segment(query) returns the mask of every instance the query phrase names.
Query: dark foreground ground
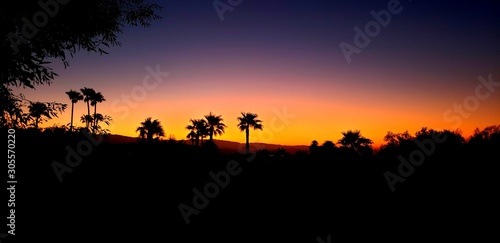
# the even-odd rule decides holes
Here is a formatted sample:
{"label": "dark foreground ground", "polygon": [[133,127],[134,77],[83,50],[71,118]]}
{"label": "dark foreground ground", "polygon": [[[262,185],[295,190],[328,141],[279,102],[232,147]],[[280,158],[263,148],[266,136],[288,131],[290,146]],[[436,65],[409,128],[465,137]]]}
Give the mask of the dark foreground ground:
{"label": "dark foreground ground", "polygon": [[[416,242],[469,240],[477,242],[498,237],[498,229],[495,224],[498,207],[498,172],[493,169],[500,161],[498,150],[490,147],[470,149],[465,147],[439,148],[409,175],[403,183],[397,183],[395,193],[391,191],[384,177],[385,170],[397,171],[396,156],[363,158],[330,156],[288,155],[282,157],[231,155],[207,154],[179,144],[100,144],[92,147],[88,155],[59,181],[51,165],[55,161],[66,164],[67,146],[75,150],[86,151],[81,141],[87,141],[82,134],[41,136],[18,134],[16,141],[16,236],[8,236],[4,242],[71,242],[315,242],[319,236],[326,242],[329,234],[332,242]],[[181,203],[193,207],[194,187],[202,191],[205,185],[214,181],[209,175],[211,171],[215,173],[225,170],[230,161],[238,161],[240,173],[231,176],[226,188],[220,188],[197,215],[190,215],[190,224],[186,223],[179,209]],[[2,207],[3,224],[0,233],[6,232],[8,207]],[[9,195],[4,193],[5,206]]]}

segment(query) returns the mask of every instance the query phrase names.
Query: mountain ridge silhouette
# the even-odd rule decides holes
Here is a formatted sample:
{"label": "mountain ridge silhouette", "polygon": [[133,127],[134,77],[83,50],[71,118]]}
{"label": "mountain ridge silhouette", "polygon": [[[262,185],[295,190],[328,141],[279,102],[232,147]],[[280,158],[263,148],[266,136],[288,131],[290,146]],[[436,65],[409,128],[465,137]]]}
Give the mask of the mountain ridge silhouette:
{"label": "mountain ridge silhouette", "polygon": [[[260,148],[266,149],[270,151],[274,151],[280,148],[284,149],[288,152],[293,154],[298,151],[309,151],[309,145],[287,145],[256,142],[254,143],[250,142],[251,146],[256,146]],[[214,139],[214,141],[221,151],[221,152],[232,153],[237,153],[239,149],[243,151],[245,144],[244,142],[240,142],[225,140]],[[137,143],[137,138],[124,135],[116,134],[108,134],[105,142],[114,144],[131,143]],[[175,140],[178,141],[183,141],[190,146],[192,142],[186,139],[184,140]],[[168,142],[168,139],[163,140]]]}

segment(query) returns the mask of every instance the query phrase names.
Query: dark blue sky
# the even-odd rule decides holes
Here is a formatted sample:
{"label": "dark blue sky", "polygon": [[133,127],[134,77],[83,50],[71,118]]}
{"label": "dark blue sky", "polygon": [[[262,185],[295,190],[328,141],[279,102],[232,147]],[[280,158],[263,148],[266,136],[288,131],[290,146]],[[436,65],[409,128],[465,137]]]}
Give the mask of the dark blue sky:
{"label": "dark blue sky", "polygon": [[479,73],[497,67],[500,55],[500,14],[498,1],[400,1],[402,12],[393,16],[388,26],[381,29],[380,34],[373,38],[368,46],[361,53],[352,55],[352,65],[346,65],[345,58],[339,47],[340,42],[346,42],[352,44],[355,33],[353,28],[357,26],[362,29],[373,17],[368,13],[387,9],[387,1],[323,1],[308,0],[268,1],[244,0],[230,12],[225,12],[223,22],[220,21],[211,1],[159,1],[165,8],[163,14],[165,18],[160,24],[156,23],[151,29],[134,29],[129,32],[135,34],[123,38],[124,43],[145,43],[139,48],[122,50],[130,55],[150,53],[153,57],[161,48],[176,57],[185,53],[213,55],[228,59],[237,58],[251,58],[261,52],[270,52],[288,58],[314,59],[314,65],[325,65],[353,69],[357,72],[364,69],[387,67],[444,73],[469,72]]}

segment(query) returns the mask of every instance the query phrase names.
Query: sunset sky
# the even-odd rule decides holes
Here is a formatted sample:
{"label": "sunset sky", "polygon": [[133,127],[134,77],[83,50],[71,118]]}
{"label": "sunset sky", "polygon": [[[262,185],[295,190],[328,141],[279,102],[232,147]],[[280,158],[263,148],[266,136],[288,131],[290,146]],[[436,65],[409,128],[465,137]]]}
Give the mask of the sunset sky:
{"label": "sunset sky", "polygon": [[[250,141],[290,145],[309,145],[313,139],[321,143],[327,140],[336,141],[342,137],[341,131],[360,130],[362,135],[373,140],[376,146],[380,145],[388,131],[413,133],[423,127],[438,129],[460,129],[467,138],[475,129],[500,123],[500,5],[498,1],[439,1],[408,0],[398,1],[308,0],[244,0],[231,11],[224,12],[222,22],[211,0],[199,1],[174,0],[157,2],[164,7],[161,21],[154,22],[150,28],[126,28],[119,38],[123,46],[108,48],[110,55],[103,55],[82,53],[69,60],[70,66],[66,69],[57,61],[52,66],[59,75],[50,86],[38,86],[35,91],[19,89],[29,100],[35,101],[68,103],[68,108],[59,118],[48,121],[42,126],[65,125],[70,122],[71,104],[65,92],[90,87],[102,93],[107,101],[97,105],[97,112],[112,116],[111,133],[136,137],[136,127],[148,117],[160,120],[168,136],[183,140],[188,132],[185,128],[191,118],[200,118],[211,112],[222,116],[227,127],[226,133],[218,139],[245,142],[245,135],[237,129],[237,118],[242,111],[256,113],[263,122],[264,131],[252,131]],[[347,61],[340,47],[343,42],[355,46],[356,26],[365,33],[365,26],[375,20],[370,12],[387,11],[397,5],[384,27],[376,23],[381,28],[360,51],[351,55],[351,63]],[[87,112],[85,104],[80,102],[75,105],[75,122],[77,126],[83,126],[78,117]],[[152,78],[148,68],[170,74]],[[464,112],[460,112],[456,106],[465,103]],[[228,5],[228,0],[219,1]],[[129,95],[130,103],[124,100]]]}

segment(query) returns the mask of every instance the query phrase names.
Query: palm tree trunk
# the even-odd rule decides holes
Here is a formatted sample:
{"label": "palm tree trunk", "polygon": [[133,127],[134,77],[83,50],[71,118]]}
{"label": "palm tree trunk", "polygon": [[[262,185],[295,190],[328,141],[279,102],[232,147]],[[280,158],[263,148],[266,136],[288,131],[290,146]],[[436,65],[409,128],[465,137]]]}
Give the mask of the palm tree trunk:
{"label": "palm tree trunk", "polygon": [[94,106],[94,122],[93,126],[96,127],[97,126],[97,122],[96,111],[97,101]]}
{"label": "palm tree trunk", "polygon": [[[90,115],[90,106],[89,101],[87,101],[88,115],[89,117]],[[87,119],[86,122],[86,127],[88,130],[89,126],[89,119]]]}
{"label": "palm tree trunk", "polygon": [[152,142],[152,138],[153,134],[148,131],[147,136],[147,140],[148,144],[150,142]]}
{"label": "palm tree trunk", "polygon": [[195,141],[196,139],[196,147],[199,147],[199,137],[197,134]]}
{"label": "palm tree trunk", "polygon": [[210,127],[210,135],[209,133],[210,139],[209,137],[210,142],[213,142],[213,135],[214,131],[213,127]]}
{"label": "palm tree trunk", "polygon": [[246,153],[249,154],[249,129],[247,126],[246,131]]}
{"label": "palm tree trunk", "polygon": [[71,116],[70,129],[71,133],[73,130],[73,121],[74,107],[74,103],[72,102]]}

